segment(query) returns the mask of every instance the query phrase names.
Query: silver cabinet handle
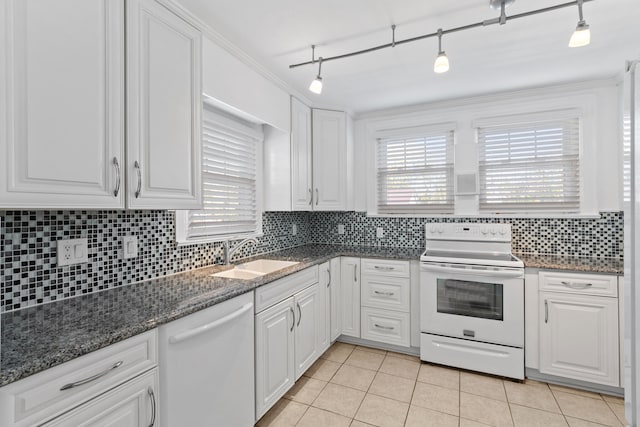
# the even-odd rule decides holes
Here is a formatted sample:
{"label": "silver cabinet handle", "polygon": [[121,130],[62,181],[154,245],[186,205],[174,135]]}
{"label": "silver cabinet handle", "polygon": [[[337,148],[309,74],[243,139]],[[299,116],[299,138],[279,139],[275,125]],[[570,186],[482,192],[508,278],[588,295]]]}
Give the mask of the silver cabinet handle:
{"label": "silver cabinet handle", "polygon": [[152,410],[151,419],[148,427],[153,427],[155,426],[156,416],[156,403],[155,396],[153,390],[151,386],[149,386],[148,390],[148,394],[151,400],[151,408]]}
{"label": "silver cabinet handle", "polygon": [[396,294],[393,292],[383,292],[375,290],[374,293],[379,295],[388,296],[392,296]]}
{"label": "silver cabinet handle", "polygon": [[393,327],[380,325],[378,324],[374,324],[375,327],[380,329],[387,330],[394,330],[395,328]]}
{"label": "silver cabinet handle", "polygon": [[357,282],[357,264],[354,264],[354,282]]}
{"label": "silver cabinet handle", "polygon": [[315,191],[316,193],[316,206],[318,206],[319,200],[319,191],[317,187]]}
{"label": "silver cabinet handle", "polygon": [[331,283],[331,272],[330,268],[327,269],[328,279],[327,288],[329,288]]}
{"label": "silver cabinet handle", "polygon": [[114,167],[116,174],[116,183],[115,188],[113,192],[114,197],[117,197],[119,193],[121,184],[121,174],[120,167],[118,161],[116,157],[113,157],[112,163]]}
{"label": "silver cabinet handle", "polygon": [[301,321],[301,308],[299,303],[295,303],[297,304],[298,311],[299,313],[298,320],[296,326],[299,326]]}
{"label": "silver cabinet handle", "polygon": [[118,361],[110,367],[99,373],[90,377],[71,383],[66,384],[61,387],[60,391],[68,390],[88,383],[96,380],[106,375],[113,370],[119,367],[123,364],[123,361]]}
{"label": "silver cabinet handle", "polygon": [[579,283],[573,282],[561,281],[560,283],[564,286],[573,289],[586,289],[593,286],[593,284],[591,283]]}
{"label": "silver cabinet handle", "polygon": [[291,307],[290,306],[290,311],[292,315],[292,323],[290,329],[290,331],[293,331],[295,324],[295,313],[293,308]]}
{"label": "silver cabinet handle", "polygon": [[142,178],[141,173],[141,169],[140,165],[138,161],[135,161],[134,164],[135,170],[136,168],[137,176],[138,180],[137,187],[135,194],[135,198],[139,197],[141,192]]}
{"label": "silver cabinet handle", "polygon": [[548,323],[549,312],[548,311],[548,302],[546,299],[544,303],[545,305],[545,323]]}
{"label": "silver cabinet handle", "polygon": [[374,269],[382,271],[392,271],[396,269],[393,267],[388,267],[375,265],[374,268]]}
{"label": "silver cabinet handle", "polygon": [[308,189],[309,193],[309,205],[312,206],[313,202],[313,192],[311,188]]}

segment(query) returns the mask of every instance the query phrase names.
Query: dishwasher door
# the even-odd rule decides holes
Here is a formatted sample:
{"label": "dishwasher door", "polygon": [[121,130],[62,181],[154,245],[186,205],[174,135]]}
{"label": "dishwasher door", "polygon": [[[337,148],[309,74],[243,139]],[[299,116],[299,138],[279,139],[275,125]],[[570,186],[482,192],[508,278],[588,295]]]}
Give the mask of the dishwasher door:
{"label": "dishwasher door", "polygon": [[255,420],[254,369],[254,325],[253,292],[250,292],[159,327],[159,339],[160,399],[158,403],[160,410],[160,425],[165,427],[186,426],[223,426],[246,427],[253,426]]}

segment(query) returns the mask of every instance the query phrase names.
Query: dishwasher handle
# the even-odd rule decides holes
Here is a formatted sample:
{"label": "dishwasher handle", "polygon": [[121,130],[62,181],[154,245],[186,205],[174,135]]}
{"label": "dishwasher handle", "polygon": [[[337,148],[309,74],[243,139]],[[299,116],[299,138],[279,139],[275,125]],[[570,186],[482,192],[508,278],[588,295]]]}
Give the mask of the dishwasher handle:
{"label": "dishwasher handle", "polygon": [[177,334],[173,336],[169,337],[169,343],[174,344],[181,342],[209,331],[229,322],[239,317],[253,308],[253,303],[247,303],[239,309],[231,313],[230,314],[212,322]]}

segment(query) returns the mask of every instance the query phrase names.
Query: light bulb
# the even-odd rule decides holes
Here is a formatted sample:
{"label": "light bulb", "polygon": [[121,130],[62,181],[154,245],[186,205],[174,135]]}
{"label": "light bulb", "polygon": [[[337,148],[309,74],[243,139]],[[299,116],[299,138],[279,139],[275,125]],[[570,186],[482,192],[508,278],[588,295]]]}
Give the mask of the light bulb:
{"label": "light bulb", "polygon": [[434,72],[437,73],[444,73],[448,71],[449,69],[449,61],[444,51],[443,51],[438,54],[438,55],[435,61],[434,66]]}
{"label": "light bulb", "polygon": [[309,87],[310,91],[316,94],[321,94],[323,86],[322,79],[319,75],[312,82]]}
{"label": "light bulb", "polygon": [[569,47],[580,47],[585,46],[590,44],[590,32],[589,25],[584,22],[585,21],[580,21],[577,26],[576,29],[572,35],[569,42]]}

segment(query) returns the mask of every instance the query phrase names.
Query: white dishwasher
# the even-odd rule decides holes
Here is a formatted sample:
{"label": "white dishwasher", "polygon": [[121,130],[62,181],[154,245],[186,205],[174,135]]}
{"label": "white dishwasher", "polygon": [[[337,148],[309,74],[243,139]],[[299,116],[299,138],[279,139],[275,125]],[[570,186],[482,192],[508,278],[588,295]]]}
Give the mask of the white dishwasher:
{"label": "white dishwasher", "polygon": [[253,427],[255,402],[254,387],[254,325],[253,292],[250,292],[159,327],[159,340],[160,400],[158,404],[160,411],[160,425],[165,427],[220,426]]}

